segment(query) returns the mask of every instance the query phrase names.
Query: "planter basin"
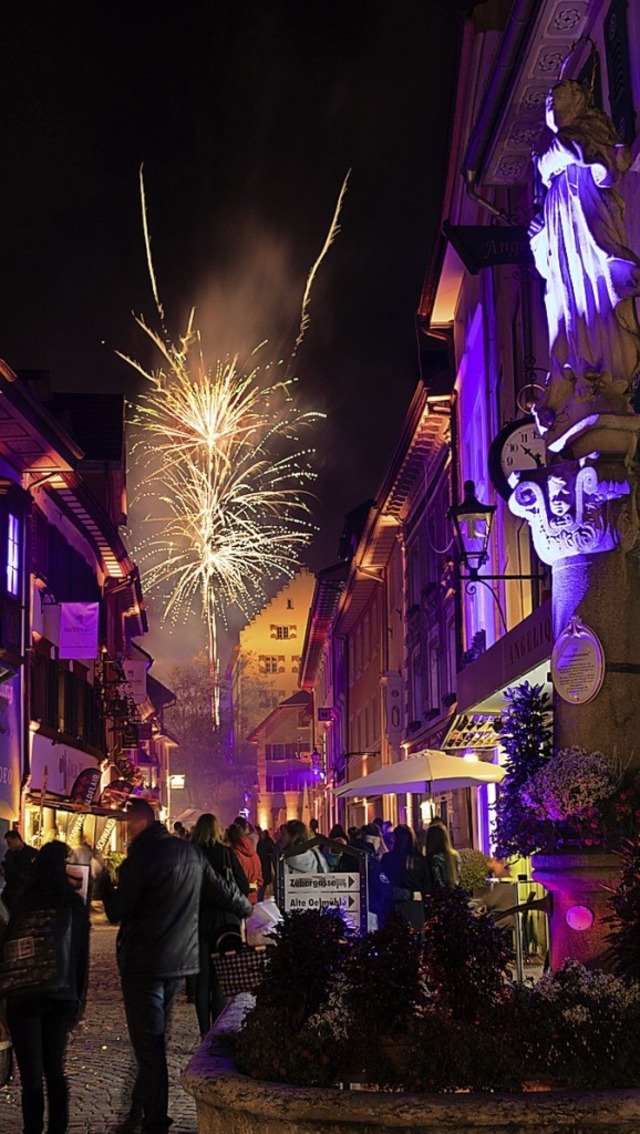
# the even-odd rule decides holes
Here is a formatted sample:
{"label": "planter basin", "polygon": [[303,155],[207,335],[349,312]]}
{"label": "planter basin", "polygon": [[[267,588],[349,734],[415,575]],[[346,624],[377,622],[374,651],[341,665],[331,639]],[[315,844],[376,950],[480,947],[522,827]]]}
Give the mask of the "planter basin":
{"label": "planter basin", "polygon": [[606,968],[606,938],[609,928],[603,920],[611,913],[608,903],[610,892],[618,884],[621,868],[620,857],[604,852],[580,852],[574,853],[540,854],[532,856],[533,878],[553,894],[553,907],[549,918],[550,938],[550,964],[554,972],[568,959],[579,961],[588,968]]}
{"label": "planter basin", "polygon": [[180,1077],[184,1088],[196,1098],[198,1134],[288,1134],[410,1134],[471,1134],[476,1131],[486,1134],[592,1134],[626,1134],[640,1128],[640,1090],[597,1092],[554,1091],[539,1093],[438,1095],[357,1091],[292,1086],[254,1080],[237,1072],[229,1047],[229,1036],[238,1030],[251,997],[244,996],[231,1001]]}

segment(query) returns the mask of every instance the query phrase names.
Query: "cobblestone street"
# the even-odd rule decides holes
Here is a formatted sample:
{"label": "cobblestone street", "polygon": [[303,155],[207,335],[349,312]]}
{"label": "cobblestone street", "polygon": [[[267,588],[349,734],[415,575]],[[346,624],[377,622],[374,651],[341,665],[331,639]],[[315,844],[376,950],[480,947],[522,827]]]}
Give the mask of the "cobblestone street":
{"label": "cobblestone street", "polygon": [[[70,1134],[103,1134],[127,1113],[130,1088],[133,1078],[134,1060],[128,1038],[115,959],[116,928],[98,922],[93,925],[91,937],[91,969],[88,999],[84,1018],[72,1034],[67,1054],[67,1072],[70,1089]],[[199,1037],[194,1008],[181,993],[177,1001],[168,1042],[170,1089],[170,1113],[173,1119],[172,1134],[196,1134],[195,1102],[179,1085],[179,1076],[199,1042]],[[0,1134],[19,1134],[22,1130],[19,1079],[14,1060],[14,1078],[0,1092]]]}

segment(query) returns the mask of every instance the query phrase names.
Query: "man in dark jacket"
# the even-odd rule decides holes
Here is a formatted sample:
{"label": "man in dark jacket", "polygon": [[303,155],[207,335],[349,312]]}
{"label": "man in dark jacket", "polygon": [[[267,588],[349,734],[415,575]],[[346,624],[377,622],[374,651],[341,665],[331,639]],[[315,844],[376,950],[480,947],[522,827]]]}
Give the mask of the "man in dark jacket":
{"label": "man in dark jacket", "polygon": [[156,820],[151,806],[140,799],[130,803],[127,816],[128,854],[121,866],[117,890],[106,880],[102,896],[109,921],[121,923],[116,948],[129,1034],[138,1066],[130,1114],[116,1129],[120,1134],[135,1134],[144,1114],[144,1134],[165,1134],[169,1127],[168,1106],[168,1077],[165,1038],[170,1009],[184,977],[198,972],[198,912],[203,885],[216,895],[217,904],[242,918],[249,915],[252,907],[239,891],[215,872],[192,843],[172,837]]}
{"label": "man in dark jacket", "polygon": [[2,894],[2,898],[10,912],[18,904],[29,883],[31,871],[37,852],[23,841],[20,834],[17,830],[13,829],[7,831],[4,836],[7,848],[2,867],[5,880],[5,885]]}

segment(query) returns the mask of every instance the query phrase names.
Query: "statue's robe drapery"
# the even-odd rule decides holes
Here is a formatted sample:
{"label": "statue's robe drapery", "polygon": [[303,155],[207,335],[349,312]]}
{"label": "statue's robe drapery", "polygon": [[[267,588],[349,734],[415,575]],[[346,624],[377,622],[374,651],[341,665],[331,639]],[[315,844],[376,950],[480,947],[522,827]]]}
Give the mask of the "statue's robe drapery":
{"label": "statue's robe drapery", "polygon": [[530,238],[537,269],[546,280],[546,299],[551,361],[550,386],[571,376],[580,379],[586,374],[601,374],[612,394],[625,395],[640,365],[640,331],[633,298],[640,295],[640,261],[626,246],[624,223],[624,204],[614,184],[628,165],[628,152],[624,146],[607,146],[595,161],[586,161],[583,148],[570,131],[559,131],[544,154],[536,156],[539,172],[548,189],[544,205],[544,223],[542,229]]}

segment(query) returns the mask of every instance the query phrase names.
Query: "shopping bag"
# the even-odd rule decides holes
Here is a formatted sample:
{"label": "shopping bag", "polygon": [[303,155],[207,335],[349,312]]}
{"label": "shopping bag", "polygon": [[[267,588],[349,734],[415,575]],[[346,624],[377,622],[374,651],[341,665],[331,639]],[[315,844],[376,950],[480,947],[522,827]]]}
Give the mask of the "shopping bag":
{"label": "shopping bag", "polygon": [[42,909],[13,914],[4,935],[0,960],[0,997],[19,995],[49,995],[58,993],[70,986],[72,918],[72,910],[69,906],[55,909]]}
{"label": "shopping bag", "polygon": [[212,961],[222,993],[226,996],[233,996],[242,992],[253,992],[262,981],[267,964],[270,950],[265,946],[242,945],[239,949],[212,954]]}
{"label": "shopping bag", "polygon": [[278,907],[273,899],[267,899],[254,905],[251,915],[246,921],[246,938],[248,943],[255,946],[272,944],[271,936],[275,928],[282,919],[282,915]]}

